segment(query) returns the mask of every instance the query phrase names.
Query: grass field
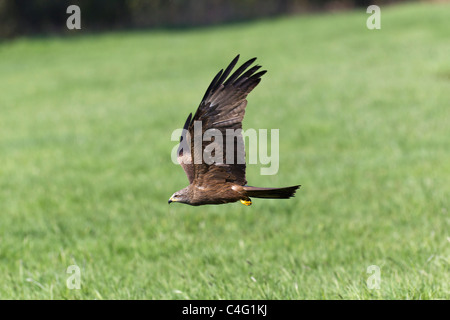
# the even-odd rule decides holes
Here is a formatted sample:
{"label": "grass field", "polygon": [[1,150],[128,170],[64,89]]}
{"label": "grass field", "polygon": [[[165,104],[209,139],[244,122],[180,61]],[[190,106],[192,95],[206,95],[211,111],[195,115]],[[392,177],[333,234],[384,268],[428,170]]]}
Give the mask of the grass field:
{"label": "grass field", "polygon": [[[450,299],[450,104],[450,5],[412,5],[382,8],[382,30],[367,30],[365,11],[290,17],[186,31],[127,32],[64,38],[21,39],[0,43],[0,297],[4,299],[413,299]],[[244,60],[255,56],[268,72],[250,97],[243,128],[280,128],[280,167],[277,176],[260,176],[259,164],[247,167],[248,184],[260,186],[303,185],[293,200],[253,200],[253,206],[233,205],[194,207],[166,203],[172,193],[188,184],[182,168],[170,162],[171,131],[182,126],[188,113],[194,111],[213,76],[239,52]],[[74,264],[81,268],[81,290],[67,289],[67,267]],[[380,290],[369,290],[366,284],[370,265],[380,266]]]}

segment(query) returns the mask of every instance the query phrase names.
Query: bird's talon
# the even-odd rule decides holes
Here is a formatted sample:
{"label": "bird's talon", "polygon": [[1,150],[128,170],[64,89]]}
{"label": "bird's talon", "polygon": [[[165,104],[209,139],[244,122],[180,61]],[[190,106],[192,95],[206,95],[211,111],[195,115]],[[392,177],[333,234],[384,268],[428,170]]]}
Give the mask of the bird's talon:
{"label": "bird's talon", "polygon": [[240,201],[243,205],[250,206],[252,203],[251,199],[241,199]]}

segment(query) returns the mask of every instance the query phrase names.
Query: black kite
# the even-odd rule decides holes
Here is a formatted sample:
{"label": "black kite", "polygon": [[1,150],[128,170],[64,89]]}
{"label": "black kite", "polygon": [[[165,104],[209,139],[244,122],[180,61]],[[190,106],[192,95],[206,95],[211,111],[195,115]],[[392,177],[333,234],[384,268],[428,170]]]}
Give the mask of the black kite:
{"label": "black kite", "polygon": [[[178,150],[178,161],[186,173],[190,184],[185,188],[174,193],[168,202],[179,202],[195,206],[209,204],[221,204],[239,201],[246,205],[251,205],[251,198],[286,199],[292,197],[300,186],[299,185],[281,188],[262,188],[247,186],[245,174],[246,167],[245,162],[245,151],[241,132],[243,119],[247,102],[246,97],[259,83],[266,71],[255,72],[262,67],[257,65],[247,69],[257,58],[249,59],[229,77],[239,58],[239,54],[225,70],[221,70],[215,77],[209,86],[194,116],[190,114],[185,123]],[[200,157],[200,161],[196,161],[198,156],[202,156],[203,152],[210,142],[203,140],[203,134],[209,129],[216,129],[224,138],[219,147],[224,161],[209,162]],[[238,134],[233,136],[234,144],[233,150],[226,150],[225,145],[227,129],[232,129]],[[200,155],[194,151],[194,141],[199,138],[201,142]],[[201,132],[194,132],[194,122],[201,124]],[[227,153],[233,152],[231,164],[227,157]],[[187,134],[193,138],[187,140]],[[237,161],[243,157],[243,161]]]}

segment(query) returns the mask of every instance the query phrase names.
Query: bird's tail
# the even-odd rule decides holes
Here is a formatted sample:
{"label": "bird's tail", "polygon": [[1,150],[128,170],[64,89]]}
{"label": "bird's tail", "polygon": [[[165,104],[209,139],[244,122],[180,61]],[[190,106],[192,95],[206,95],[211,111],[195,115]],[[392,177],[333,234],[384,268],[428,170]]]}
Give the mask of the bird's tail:
{"label": "bird's tail", "polygon": [[287,199],[294,196],[295,192],[300,186],[299,184],[295,186],[279,188],[263,188],[248,186],[244,186],[244,190],[245,190],[248,197],[260,198],[277,199]]}

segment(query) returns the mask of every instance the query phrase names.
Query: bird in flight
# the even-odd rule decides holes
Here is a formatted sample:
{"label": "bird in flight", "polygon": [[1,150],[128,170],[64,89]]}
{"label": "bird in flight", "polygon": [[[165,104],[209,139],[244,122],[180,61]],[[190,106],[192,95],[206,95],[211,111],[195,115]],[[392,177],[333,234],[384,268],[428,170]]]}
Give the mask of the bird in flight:
{"label": "bird in flight", "polygon": [[[239,201],[246,206],[252,205],[251,198],[282,199],[287,199],[293,196],[300,185],[280,188],[264,188],[248,186],[246,178],[245,150],[242,132],[242,123],[247,103],[246,97],[259,83],[266,70],[257,72],[262,67],[258,65],[249,68],[257,58],[250,59],[229,76],[239,59],[239,54],[225,70],[220,70],[209,86],[193,118],[191,113],[186,120],[178,149],[178,163],[183,167],[190,184],[186,187],[174,193],[167,203],[177,202],[196,206],[210,204],[225,204]],[[213,158],[203,158],[203,154],[209,149]],[[213,132],[211,139],[205,139],[204,135],[208,132]],[[232,140],[228,139],[231,131],[233,133]],[[230,141],[232,148],[226,143]]]}

